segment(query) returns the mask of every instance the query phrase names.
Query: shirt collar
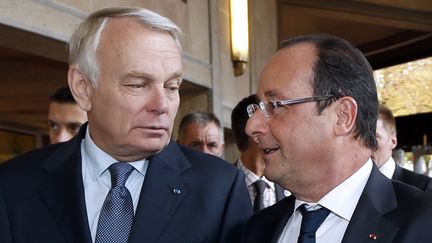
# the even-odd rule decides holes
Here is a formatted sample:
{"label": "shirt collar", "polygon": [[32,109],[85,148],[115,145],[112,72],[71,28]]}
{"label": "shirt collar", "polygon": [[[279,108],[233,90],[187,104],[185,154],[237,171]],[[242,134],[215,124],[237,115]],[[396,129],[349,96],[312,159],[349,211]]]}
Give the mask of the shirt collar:
{"label": "shirt collar", "polygon": [[393,158],[391,156],[379,169],[379,171],[387,177],[387,178],[392,179],[393,176],[396,168],[396,164]]}
{"label": "shirt collar", "polygon": [[243,171],[245,175],[245,180],[247,188],[260,179],[266,182],[273,191],[275,191],[275,187],[274,182],[272,182],[265,178],[265,176],[261,177],[261,178],[254,173],[250,170],[242,163],[240,158],[238,158],[237,163],[238,168],[242,170]]}
{"label": "shirt collar", "polygon": [[[92,180],[95,181],[104,173],[111,164],[118,162],[118,161],[105,152],[96,145],[92,139],[89,131],[90,129],[88,125],[87,129],[83,144],[83,150],[82,152],[86,155],[88,162],[87,164],[88,170]],[[134,167],[136,171],[137,171],[143,175],[145,175],[146,170],[148,165],[148,160],[144,159],[140,160],[127,162]]]}
{"label": "shirt collar", "polygon": [[[321,206],[327,208],[333,213],[343,218],[348,221],[350,220],[360,197],[366,184],[372,170],[372,160],[369,158],[367,162],[356,172],[328,193],[317,203],[307,203],[307,209],[314,210],[320,208]],[[307,202],[296,199],[294,209],[295,211],[302,204]]]}

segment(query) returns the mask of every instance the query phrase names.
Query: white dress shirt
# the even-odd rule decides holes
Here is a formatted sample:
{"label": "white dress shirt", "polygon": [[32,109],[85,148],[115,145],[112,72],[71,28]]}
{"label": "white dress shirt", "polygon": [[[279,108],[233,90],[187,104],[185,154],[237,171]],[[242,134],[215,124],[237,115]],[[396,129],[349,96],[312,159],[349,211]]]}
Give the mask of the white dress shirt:
{"label": "white dress shirt", "polygon": [[[100,149],[93,141],[90,136],[88,126],[85,137],[81,142],[82,168],[83,181],[88,220],[93,243],[95,239],[97,227],[100,212],[105,199],[111,187],[111,176],[108,167],[112,164],[118,162],[118,161]],[[135,168],[127,180],[125,185],[131,193],[134,209],[134,213],[136,210],[140,193],[148,165],[148,160],[144,160],[129,162],[127,162]]]}
{"label": "white dress shirt", "polygon": [[276,196],[275,187],[274,183],[266,179],[264,176],[261,178],[244,166],[239,158],[237,161],[237,165],[239,169],[240,169],[244,172],[245,176],[245,182],[249,192],[250,197],[252,204],[253,205],[255,198],[257,194],[256,190],[253,184],[260,179],[264,181],[267,185],[264,191],[263,196],[264,200],[263,202],[265,207],[271,206],[272,205],[276,203]]}
{"label": "white dress shirt", "polygon": [[370,158],[359,170],[324,196],[318,203],[308,203],[295,199],[294,211],[287,223],[277,243],[297,243],[298,238],[300,231],[302,216],[299,209],[299,205],[306,203],[306,208],[309,210],[319,209],[321,207],[325,207],[331,211],[329,215],[324,221],[318,229],[316,233],[316,243],[336,243],[341,242],[347,227],[354,211],[372,170],[372,161]]}
{"label": "white dress shirt", "polygon": [[396,169],[396,164],[393,158],[391,156],[380,168],[379,166],[379,171],[387,177],[387,178],[392,179],[395,171]]}

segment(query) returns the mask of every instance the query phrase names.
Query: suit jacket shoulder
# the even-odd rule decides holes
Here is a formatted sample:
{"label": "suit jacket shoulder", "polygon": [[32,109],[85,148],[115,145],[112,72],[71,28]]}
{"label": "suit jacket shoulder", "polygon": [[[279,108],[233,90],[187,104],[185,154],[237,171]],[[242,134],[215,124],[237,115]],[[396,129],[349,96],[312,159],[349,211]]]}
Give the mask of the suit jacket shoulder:
{"label": "suit jacket shoulder", "polygon": [[423,191],[432,192],[432,178],[425,175],[416,173],[401,167],[397,165],[392,179],[399,181],[418,188]]}
{"label": "suit jacket shoulder", "polygon": [[348,226],[343,239],[342,243],[356,243],[364,242],[368,239],[369,235],[373,234],[382,242],[404,243],[415,242],[429,242],[432,237],[432,233],[429,225],[432,220],[432,194],[425,193],[418,189],[400,182],[389,179],[379,172],[377,167],[374,165],[370,176],[356,207]]}

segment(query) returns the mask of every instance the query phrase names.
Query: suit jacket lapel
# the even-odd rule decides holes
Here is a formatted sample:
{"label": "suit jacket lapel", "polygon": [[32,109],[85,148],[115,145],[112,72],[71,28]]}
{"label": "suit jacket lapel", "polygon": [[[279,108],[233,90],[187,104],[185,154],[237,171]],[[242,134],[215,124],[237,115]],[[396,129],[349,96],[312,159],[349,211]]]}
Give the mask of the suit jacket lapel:
{"label": "suit jacket lapel", "polygon": [[141,191],[138,206],[134,220],[134,224],[130,239],[130,243],[136,243],[140,242],[144,239],[149,242],[156,242],[159,237],[163,232],[166,226],[170,221],[171,218],[177,210],[188,193],[189,188],[180,175],[189,168],[190,164],[179,148],[177,144],[171,142],[164,150],[150,159],[149,165]]}
{"label": "suit jacket lapel", "polygon": [[86,125],[83,125],[79,133],[74,139],[59,146],[55,152],[44,162],[43,167],[47,174],[39,188],[39,192],[48,209],[49,209],[64,235],[67,242],[76,242],[91,243],[91,240],[84,196],[84,192],[82,179],[81,160],[80,145],[85,133]]}
{"label": "suit jacket lapel", "polygon": [[392,179],[400,181],[404,180],[403,179],[402,176],[403,178],[403,172],[402,168],[397,165],[396,166],[395,171],[393,175]]}
{"label": "suit jacket lapel", "polygon": [[346,243],[367,242],[373,235],[377,236],[375,242],[392,242],[399,229],[399,228],[387,220],[384,215],[396,209],[397,205],[396,196],[393,189],[392,182],[379,172],[376,166],[374,165],[370,176],[357,205],[343,238],[342,242]]}
{"label": "suit jacket lapel", "polygon": [[280,220],[274,233],[272,238],[271,243],[277,243],[279,239],[279,238],[283,231],[289,219],[293,213],[294,211],[295,197],[292,195],[285,199],[283,200],[287,200],[280,203],[285,204],[283,208],[287,210],[282,213],[282,217],[281,218],[279,210],[277,213],[280,215],[275,215],[273,216],[276,218],[280,217]]}

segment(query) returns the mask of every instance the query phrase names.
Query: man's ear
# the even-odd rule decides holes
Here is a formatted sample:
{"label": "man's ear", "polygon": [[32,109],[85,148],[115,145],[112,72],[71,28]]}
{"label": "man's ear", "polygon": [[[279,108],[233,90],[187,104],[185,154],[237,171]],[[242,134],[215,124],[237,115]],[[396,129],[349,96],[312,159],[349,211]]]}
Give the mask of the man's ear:
{"label": "man's ear", "polygon": [[70,65],[68,72],[68,81],[71,92],[80,108],[88,112],[91,108],[91,96],[93,91],[93,87],[91,81],[86,78],[86,77],[79,68],[78,64]]}
{"label": "man's ear", "polygon": [[390,138],[391,146],[392,149],[395,149],[397,145],[397,139],[396,132],[392,132],[392,134]]}
{"label": "man's ear", "polygon": [[341,136],[349,134],[352,130],[354,128],[357,115],[357,104],[355,100],[351,97],[345,96],[346,97],[341,97],[337,102],[339,103],[336,111],[337,113],[337,122],[335,128],[335,134],[339,136]]}

